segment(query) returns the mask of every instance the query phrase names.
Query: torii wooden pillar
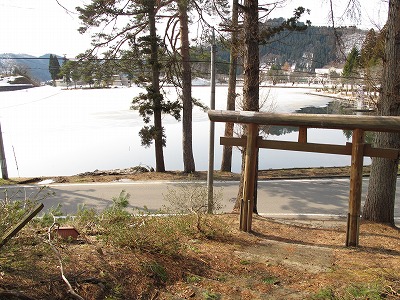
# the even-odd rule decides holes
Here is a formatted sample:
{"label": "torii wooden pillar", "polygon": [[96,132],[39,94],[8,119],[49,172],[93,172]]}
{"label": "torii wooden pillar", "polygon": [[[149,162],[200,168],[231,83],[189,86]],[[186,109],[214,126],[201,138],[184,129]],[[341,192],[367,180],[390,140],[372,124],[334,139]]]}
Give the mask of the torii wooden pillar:
{"label": "torii wooden pillar", "polygon": [[246,146],[245,159],[244,179],[243,192],[243,199],[241,200],[240,215],[240,230],[247,232],[251,232],[252,222],[252,217],[254,205],[254,189],[256,174],[257,149],[258,129],[258,124],[251,123],[247,125],[248,130]]}
{"label": "torii wooden pillar", "polygon": [[347,223],[346,246],[358,246],[359,240],[359,228],[361,208],[362,184],[363,163],[364,151],[364,131],[361,129],[354,129],[352,137],[352,148],[351,161],[350,182],[349,209]]}
{"label": "torii wooden pillar", "polygon": [[[346,246],[358,246],[359,240],[359,228],[361,207],[362,185],[363,158],[364,156],[364,131],[360,129],[353,130],[352,142],[351,165],[350,183],[349,206],[347,225]],[[243,198],[241,201],[240,214],[240,230],[247,232],[251,232],[252,228],[252,217],[254,205],[254,187],[256,175],[256,166],[258,146],[257,144],[258,136],[258,125],[251,122],[248,126],[248,133],[246,141],[245,164],[244,175]],[[302,135],[299,136],[299,140],[306,139],[306,132],[302,132]]]}

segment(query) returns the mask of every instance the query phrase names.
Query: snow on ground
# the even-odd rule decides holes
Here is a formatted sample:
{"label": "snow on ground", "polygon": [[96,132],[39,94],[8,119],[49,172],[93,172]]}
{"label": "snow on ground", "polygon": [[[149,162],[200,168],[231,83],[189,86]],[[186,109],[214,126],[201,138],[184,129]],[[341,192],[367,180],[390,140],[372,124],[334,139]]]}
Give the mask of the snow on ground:
{"label": "snow on ground", "polygon": [[210,81],[202,78],[194,78],[192,81],[192,85],[195,86],[210,86]]}
{"label": "snow on ground", "polygon": [[10,83],[14,81],[18,78],[20,78],[23,76],[10,76],[6,77],[0,77],[0,86],[9,86],[12,84]]}

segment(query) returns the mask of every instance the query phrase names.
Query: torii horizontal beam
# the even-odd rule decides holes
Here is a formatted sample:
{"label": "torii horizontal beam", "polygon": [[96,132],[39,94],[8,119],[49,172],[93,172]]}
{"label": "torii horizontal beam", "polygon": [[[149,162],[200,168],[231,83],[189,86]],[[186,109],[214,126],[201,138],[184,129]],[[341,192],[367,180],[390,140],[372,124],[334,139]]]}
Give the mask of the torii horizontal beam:
{"label": "torii horizontal beam", "polygon": [[400,117],[384,116],[341,115],[319,114],[282,114],[246,111],[231,111],[213,110],[208,112],[209,120],[216,122],[223,122],[242,123],[246,124],[251,123],[261,125],[268,125],[291,126],[313,128],[340,129],[350,130],[361,129],[364,131],[389,132],[400,132]]}

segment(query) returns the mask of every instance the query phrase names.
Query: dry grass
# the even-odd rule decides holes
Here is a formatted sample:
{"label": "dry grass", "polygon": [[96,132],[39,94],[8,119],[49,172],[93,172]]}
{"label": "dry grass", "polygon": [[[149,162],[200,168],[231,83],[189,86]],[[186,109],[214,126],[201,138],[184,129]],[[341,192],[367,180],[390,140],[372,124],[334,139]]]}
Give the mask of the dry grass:
{"label": "dry grass", "polygon": [[[238,231],[238,216],[234,214],[212,216],[205,220],[208,229],[202,233],[196,231],[190,218],[176,217],[158,218],[156,227],[146,226],[152,221],[143,219],[141,224],[130,221],[131,226],[115,227],[123,232],[146,230],[148,235],[154,233],[153,239],[161,240],[172,235],[178,246],[175,250],[163,254],[162,248],[156,249],[131,243],[136,237],[131,234],[123,243],[109,234],[115,235],[110,226],[97,227],[96,222],[72,222],[82,233],[76,242],[61,242],[58,246],[64,259],[66,275],[77,292],[85,299],[400,299],[400,235],[398,229],[380,224],[362,223],[360,230],[360,248],[344,248],[345,234],[345,224],[341,221],[334,222],[273,220],[255,216],[253,226],[254,232],[250,234]],[[60,277],[57,260],[44,242],[45,228],[30,225],[0,251],[0,293],[5,290],[17,291],[33,299],[72,299]],[[167,231],[159,232],[157,228],[166,228],[171,225],[176,226],[173,233]],[[147,246],[156,241],[148,239]]]}
{"label": "dry grass", "polygon": [[[400,299],[400,234],[399,229],[380,224],[362,223],[360,229],[360,248],[344,248],[346,230],[344,221],[292,220],[269,219],[255,216],[253,222],[253,234],[238,231],[238,215],[228,214],[213,216],[204,219],[204,232],[197,232],[194,218],[177,216],[165,218],[130,217],[123,214],[109,214],[97,215],[93,212],[87,211],[76,219],[68,221],[82,233],[76,242],[59,241],[57,246],[62,255],[66,275],[75,290],[85,299],[309,299]],[[36,222],[26,227],[4,247],[0,249],[0,299],[73,299],[61,278],[57,259],[46,242],[46,228]],[[189,175],[179,172],[130,174],[128,175],[76,176],[56,178],[58,182],[114,181],[122,178],[134,180],[163,180],[206,179],[206,172],[198,172]],[[261,170],[258,178],[263,179],[340,176],[348,176],[349,168]],[[238,174],[217,172],[215,179],[238,180]],[[28,182],[37,182],[45,178],[29,178]]]}

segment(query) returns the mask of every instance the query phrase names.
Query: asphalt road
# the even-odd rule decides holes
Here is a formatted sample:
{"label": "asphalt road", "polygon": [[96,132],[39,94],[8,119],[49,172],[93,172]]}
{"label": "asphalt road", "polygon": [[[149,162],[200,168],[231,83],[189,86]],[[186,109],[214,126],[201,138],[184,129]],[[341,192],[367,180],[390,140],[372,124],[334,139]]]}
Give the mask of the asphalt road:
{"label": "asphalt road", "polygon": [[[258,187],[258,209],[259,213],[272,216],[317,216],[346,215],[348,207],[349,187],[349,179],[321,179],[317,180],[284,180],[260,181]],[[164,200],[163,195],[167,194],[169,189],[179,191],[183,183],[157,181],[157,182],[142,181],[138,182],[93,183],[81,184],[50,184],[39,194],[39,198],[47,192],[54,192],[54,195],[42,200],[46,209],[57,206],[60,202],[63,214],[76,214],[77,206],[81,204],[101,210],[110,205],[113,197],[117,197],[123,189],[130,194],[130,209],[135,210],[146,210],[150,212],[156,212],[168,203]],[[214,190],[222,193],[223,212],[231,212],[238,189],[238,182],[215,182]],[[7,189],[8,196],[12,199],[24,197],[31,197],[36,194],[40,186],[36,185],[29,185],[25,186],[16,186],[0,187],[0,198],[3,198],[3,191]],[[400,219],[400,200],[396,200],[395,217]],[[366,178],[363,182],[363,200],[367,189],[368,181]],[[400,199],[400,179],[397,184],[397,190],[396,199]]]}

